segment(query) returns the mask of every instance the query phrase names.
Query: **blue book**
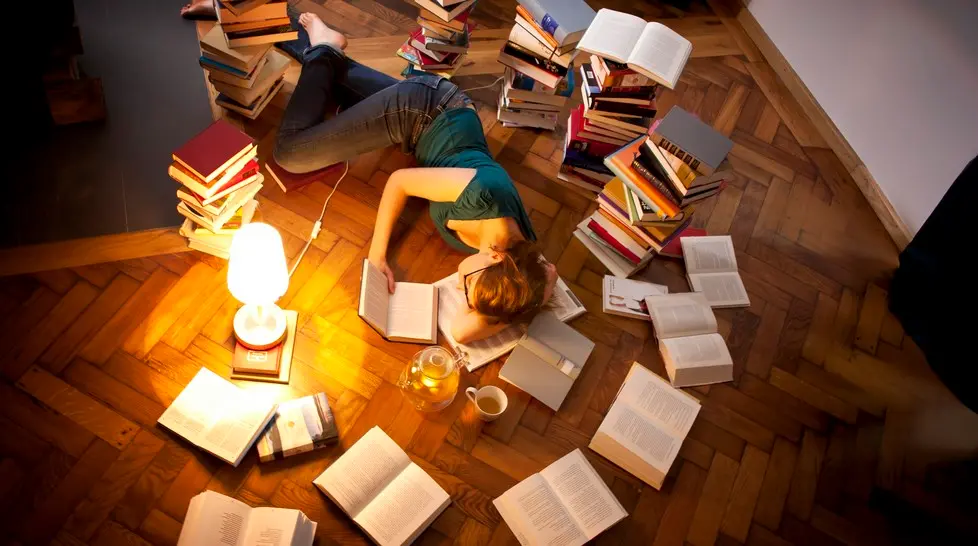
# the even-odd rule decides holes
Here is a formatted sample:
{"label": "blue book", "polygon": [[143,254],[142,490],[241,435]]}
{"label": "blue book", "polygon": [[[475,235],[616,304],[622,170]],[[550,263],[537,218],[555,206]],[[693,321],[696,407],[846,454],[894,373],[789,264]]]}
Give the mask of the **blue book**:
{"label": "blue book", "polygon": [[249,73],[240,70],[224,64],[202,55],[199,59],[199,63],[204,67],[219,70],[225,72],[244,78],[248,78]]}

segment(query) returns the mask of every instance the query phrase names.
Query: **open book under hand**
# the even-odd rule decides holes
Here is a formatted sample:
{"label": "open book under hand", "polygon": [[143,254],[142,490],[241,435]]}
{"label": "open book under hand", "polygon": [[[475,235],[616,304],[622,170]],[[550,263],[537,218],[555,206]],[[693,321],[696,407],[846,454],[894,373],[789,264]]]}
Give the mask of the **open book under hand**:
{"label": "open book under hand", "polygon": [[258,398],[217,375],[206,368],[201,368],[192,380],[158,419],[158,423],[206,451],[235,466],[239,464],[246,453],[275,414],[276,404]]}
{"label": "open book under hand", "polygon": [[593,342],[569,326],[562,323],[552,313],[540,313],[530,324],[524,338],[520,340],[499,372],[499,377],[518,387],[557,412],[595,346]]}
{"label": "open book under hand", "polygon": [[392,295],[388,289],[388,281],[385,275],[364,258],[362,273],[358,314],[361,318],[388,340],[394,341],[435,344],[437,336],[437,326],[436,321],[438,305],[437,291],[433,285],[402,282],[395,283],[395,291]]}
{"label": "open book under hand", "polygon": [[523,546],[540,545],[581,546],[628,515],[611,491],[579,449],[575,449],[540,472],[531,476],[508,490],[492,502],[502,517]]}
{"label": "open book under hand", "polygon": [[382,545],[407,545],[414,541],[451,502],[449,495],[426,473],[382,430],[376,426],[371,429],[344,454],[312,482],[334,502],[376,543]]}
{"label": "open book under hand", "polygon": [[717,321],[710,305],[702,294],[693,292],[646,297],[646,301],[669,378],[674,386],[683,387],[729,381],[733,380],[733,362],[725,341],[718,331]]}
{"label": "open book under hand", "polygon": [[699,402],[693,397],[669,385],[666,381],[636,362],[632,366],[623,383],[616,398],[591,441],[588,447],[656,489],[660,489],[671,466],[700,408]]}
{"label": "open book under hand", "polygon": [[593,21],[578,44],[578,49],[625,64],[634,71],[638,72],[671,89],[675,87],[692,51],[692,44],[674,31],[657,22],[648,22],[634,15],[603,8],[598,11]]}
{"label": "open book under hand", "polygon": [[730,236],[707,236],[703,237],[687,237],[680,239],[687,270],[687,276],[691,286],[694,291],[703,293],[710,305],[715,308],[738,307],[746,307],[750,305],[749,297],[738,270],[733,244]]}
{"label": "open book under hand", "polygon": [[191,499],[186,517],[176,546],[312,546],[318,524],[309,519],[300,510],[269,507],[252,507],[233,498],[208,490],[197,495]]}
{"label": "open book under hand", "polygon": [[[511,325],[495,335],[467,344],[462,344],[456,341],[451,333],[452,324],[460,306],[465,304],[464,293],[458,289],[458,274],[453,274],[433,284],[438,290],[438,328],[453,350],[466,355],[466,368],[471,372],[506,354],[513,349],[524,335],[524,329],[519,325]],[[560,322],[567,322],[584,314],[587,310],[562,279],[558,278],[550,303],[550,308],[542,313],[552,313]]]}

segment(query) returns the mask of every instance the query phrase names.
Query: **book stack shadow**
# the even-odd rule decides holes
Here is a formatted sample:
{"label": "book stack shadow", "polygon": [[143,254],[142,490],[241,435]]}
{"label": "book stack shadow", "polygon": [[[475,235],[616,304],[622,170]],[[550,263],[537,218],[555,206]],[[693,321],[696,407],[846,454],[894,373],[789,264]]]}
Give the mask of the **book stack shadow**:
{"label": "book stack shadow", "polygon": [[462,65],[470,44],[470,33],[473,26],[467,21],[477,0],[412,0],[419,6],[420,10],[417,20],[418,26],[395,54],[408,62],[408,66],[402,71],[402,76],[408,78],[419,75],[430,74],[451,78]]}
{"label": "book stack shadow", "polygon": [[288,3],[284,0],[247,0],[241,1],[219,0],[217,7],[218,23],[200,39],[201,55],[199,61],[218,94],[215,102],[224,109],[235,112],[250,119],[256,119],[284,84],[284,76],[290,62],[287,56],[272,48],[273,44],[297,39],[298,33],[292,27],[286,11]]}

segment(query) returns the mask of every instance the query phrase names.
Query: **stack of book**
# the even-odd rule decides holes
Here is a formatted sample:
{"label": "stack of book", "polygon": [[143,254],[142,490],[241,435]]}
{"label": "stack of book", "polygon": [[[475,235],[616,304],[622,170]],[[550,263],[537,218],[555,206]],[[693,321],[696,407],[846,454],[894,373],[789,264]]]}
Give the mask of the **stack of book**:
{"label": "stack of book", "polygon": [[585,128],[587,121],[584,116],[586,109],[585,105],[579,105],[570,112],[567,124],[562,162],[556,177],[568,185],[585,190],[589,197],[602,191],[607,183],[614,177],[613,172],[604,165],[604,157],[616,151],[621,147],[620,143],[599,138],[595,140]]}
{"label": "stack of book", "polygon": [[259,172],[256,143],[247,135],[225,121],[218,120],[174,152],[168,174],[182,186],[177,191],[178,202],[177,211],[186,218],[180,230],[181,235],[188,237],[190,248],[227,259],[233,234],[243,225],[250,222],[257,206],[254,197],[262,187],[263,177]]}
{"label": "stack of book", "polygon": [[287,12],[287,0],[219,0],[217,7],[217,18],[223,35],[228,46],[233,48],[289,41],[299,38],[297,30],[292,28]]}
{"label": "stack of book", "polygon": [[215,102],[224,108],[241,114],[251,119],[257,118],[284,83],[284,76],[290,62],[286,56],[272,48],[271,44],[262,44],[238,47],[228,47],[221,24],[217,24],[200,40],[201,54],[199,61],[208,74],[208,79],[218,93]]}
{"label": "stack of book", "polygon": [[410,63],[402,74],[406,77],[423,73],[432,73],[448,78],[452,76],[462,64],[469,46],[471,26],[468,19],[476,0],[413,0],[421,8],[417,21],[419,26],[398,50],[396,54]]}
{"label": "stack of book", "polygon": [[634,138],[647,133],[656,115],[655,96],[661,87],[674,89],[692,51],[691,42],[659,23],[650,23],[632,15],[602,8],[581,39],[577,49],[590,53],[589,62],[579,67],[582,78],[581,91],[584,105],[582,130],[594,140],[622,145]]}
{"label": "stack of book", "polygon": [[[725,182],[734,175],[726,158],[734,143],[728,138],[680,107],[673,107],[654,128],[650,139],[644,144],[650,153],[641,153],[633,165],[640,174],[649,179],[657,178],[665,183],[666,195],[674,204],[681,206],[713,195],[721,190]],[[655,165],[666,163],[668,168],[659,170]],[[653,156],[660,160],[653,161]]]}
{"label": "stack of book", "polygon": [[576,54],[576,46],[595,16],[595,12],[582,0],[519,0],[515,24],[498,58],[499,62],[507,66],[504,85],[499,99],[498,118],[506,127],[532,127],[553,130],[557,126],[559,114],[573,88],[573,72],[570,68]]}

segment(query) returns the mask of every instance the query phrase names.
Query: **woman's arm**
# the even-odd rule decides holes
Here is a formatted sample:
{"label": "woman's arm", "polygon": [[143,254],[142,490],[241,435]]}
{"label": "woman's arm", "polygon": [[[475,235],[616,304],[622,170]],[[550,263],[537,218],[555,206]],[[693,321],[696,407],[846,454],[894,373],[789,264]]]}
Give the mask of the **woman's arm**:
{"label": "woman's arm", "polygon": [[418,197],[437,202],[454,202],[462,192],[475,175],[475,169],[463,168],[411,168],[397,170],[391,174],[384,188],[379,206],[368,257],[371,263],[387,275],[390,293],[394,291],[394,281],[393,274],[386,261],[386,254],[391,234],[396,221],[403,211],[408,197]]}
{"label": "woman's arm", "polygon": [[482,315],[477,312],[470,309],[464,303],[459,306],[458,311],[452,322],[452,336],[458,343],[467,344],[494,335],[509,326],[509,324],[499,322],[491,323]]}

